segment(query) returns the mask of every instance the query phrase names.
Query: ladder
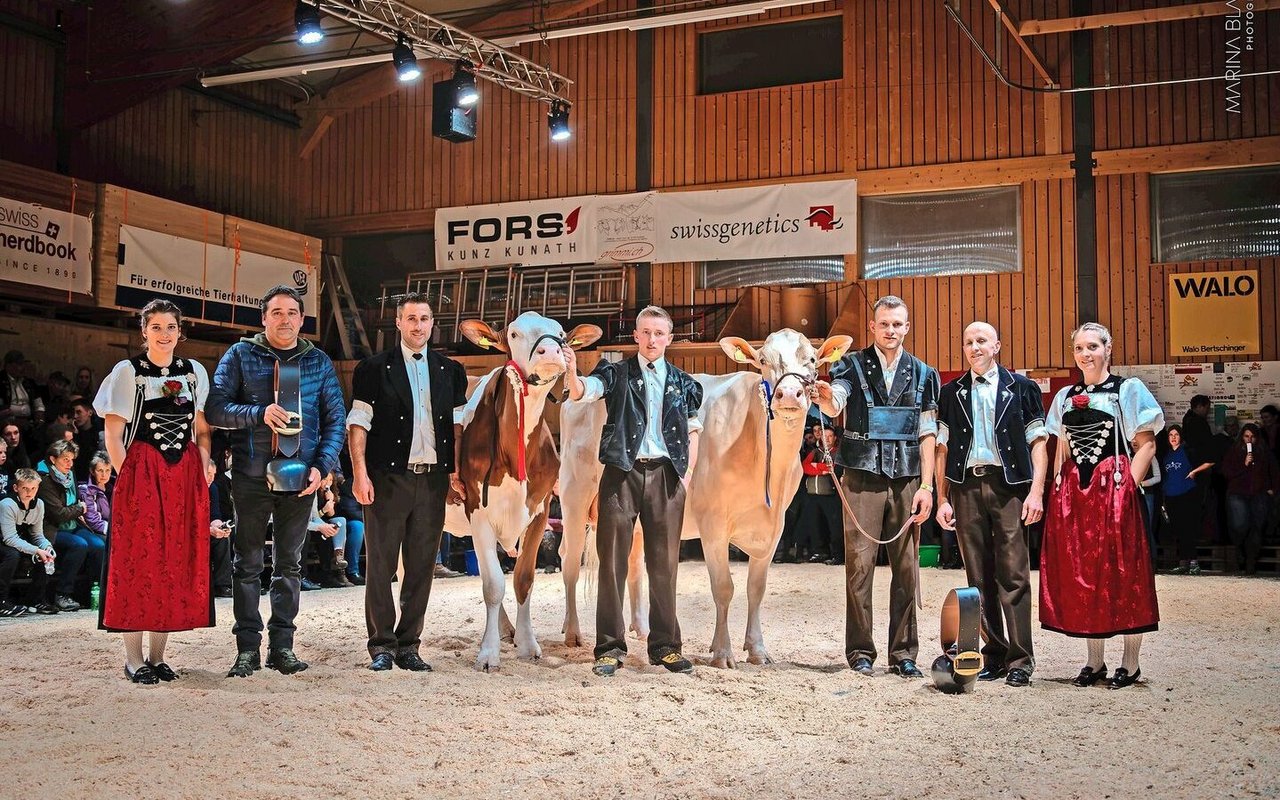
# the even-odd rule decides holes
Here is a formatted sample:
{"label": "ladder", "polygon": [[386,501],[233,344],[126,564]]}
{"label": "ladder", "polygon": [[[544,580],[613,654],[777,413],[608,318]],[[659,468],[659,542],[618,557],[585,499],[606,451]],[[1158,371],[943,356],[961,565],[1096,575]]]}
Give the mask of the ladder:
{"label": "ladder", "polygon": [[340,344],[342,359],[347,360],[362,359],[374,353],[357,304],[340,257],[331,253],[325,253],[322,258],[322,277],[332,317],[328,333],[322,340],[327,340],[335,330]]}

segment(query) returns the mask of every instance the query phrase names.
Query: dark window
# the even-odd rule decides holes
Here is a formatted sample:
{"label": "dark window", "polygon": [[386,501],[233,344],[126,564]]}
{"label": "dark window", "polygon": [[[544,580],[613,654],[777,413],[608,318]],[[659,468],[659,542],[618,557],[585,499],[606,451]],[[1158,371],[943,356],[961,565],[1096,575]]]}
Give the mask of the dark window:
{"label": "dark window", "polygon": [[1229,259],[1248,259],[1280,257],[1280,165],[1252,168],[1159,174],[1151,175],[1152,236],[1153,260],[1158,263]]}
{"label": "dark window", "polygon": [[434,254],[433,235],[428,232],[415,233],[400,233],[345,237],[343,241],[343,264],[354,294],[361,303],[375,303],[381,296],[383,282],[402,281],[410,274],[434,270]]}
{"label": "dark window", "polygon": [[1021,271],[1019,186],[1011,186],[924,194],[863,197],[860,203],[861,233],[861,274],[864,279],[877,279],[1013,272]]}
{"label": "dark window", "polygon": [[776,24],[749,26],[701,33],[698,37],[698,94],[711,94],[838,79],[842,78],[842,16],[836,15]]}
{"label": "dark window", "polygon": [[842,282],[845,278],[845,261],[843,256],[818,256],[805,258],[704,262],[699,270],[700,288],[709,289],[778,285],[793,286],[827,282]]}

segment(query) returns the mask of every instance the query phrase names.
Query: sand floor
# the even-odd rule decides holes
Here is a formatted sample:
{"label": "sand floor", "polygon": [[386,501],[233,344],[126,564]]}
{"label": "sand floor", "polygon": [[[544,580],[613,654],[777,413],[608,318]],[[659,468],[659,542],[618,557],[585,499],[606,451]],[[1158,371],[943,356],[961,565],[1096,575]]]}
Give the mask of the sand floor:
{"label": "sand floor", "polygon": [[[1207,576],[1158,578],[1163,628],[1147,637],[1143,653],[1144,685],[1120,691],[1073,688],[1068,682],[1083,663],[1083,643],[1037,629],[1037,669],[1029,689],[982,683],[971,696],[943,696],[924,681],[883,674],[883,654],[874,679],[855,675],[843,663],[842,569],[817,565],[775,565],[765,603],[765,638],[778,665],[723,671],[701,665],[690,677],[637,665],[606,681],[590,675],[588,648],[565,648],[559,633],[564,600],[560,575],[537,576],[533,620],[545,653],[539,662],[519,662],[506,644],[500,673],[482,674],[471,669],[484,618],[478,577],[436,582],[422,654],[436,669],[430,674],[365,671],[363,588],[309,592],[303,597],[296,651],[312,668],[290,678],[267,670],[245,680],[222,677],[233,658],[230,600],[218,600],[219,628],[173,635],[168,660],[183,676],[174,684],[144,687],[123,680],[118,637],[95,630],[92,612],[0,621],[0,759],[4,773],[0,797],[102,798],[465,797],[935,797],[1163,798],[1280,796],[1280,581]],[[708,651],[714,610],[703,565],[692,561],[680,574],[681,618],[688,655]],[[938,611],[946,590],[962,581],[961,571],[924,570],[920,663],[924,670],[938,653]],[[733,564],[738,594],[730,621],[738,645],[745,625],[745,565]],[[884,646],[888,573],[876,574],[877,642]],[[1120,664],[1119,640],[1107,650],[1111,667]],[[589,604],[583,617],[586,635],[594,629]]]}

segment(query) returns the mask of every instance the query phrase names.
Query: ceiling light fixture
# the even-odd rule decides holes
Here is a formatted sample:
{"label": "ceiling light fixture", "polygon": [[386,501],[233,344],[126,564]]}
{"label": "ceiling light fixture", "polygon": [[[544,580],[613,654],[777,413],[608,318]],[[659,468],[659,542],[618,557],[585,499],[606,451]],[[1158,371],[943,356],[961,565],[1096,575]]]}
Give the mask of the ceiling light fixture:
{"label": "ceiling light fixture", "polygon": [[480,98],[477,88],[472,64],[463,58],[456,63],[455,71],[452,81],[454,89],[455,106],[462,108],[467,108],[475,105]]}
{"label": "ceiling light fixture", "polygon": [[325,35],[321,23],[318,5],[312,5],[299,0],[295,10],[295,25],[298,43],[305,45],[310,45],[318,43],[324,39]]}
{"label": "ceiling light fixture", "polygon": [[399,34],[392,58],[400,82],[410,82],[415,80],[422,74],[413,50],[406,41],[404,34]]}
{"label": "ceiling light fixture", "polygon": [[567,141],[572,135],[569,123],[570,106],[566,103],[559,101],[553,101],[548,116],[548,126],[551,140],[555,142]]}

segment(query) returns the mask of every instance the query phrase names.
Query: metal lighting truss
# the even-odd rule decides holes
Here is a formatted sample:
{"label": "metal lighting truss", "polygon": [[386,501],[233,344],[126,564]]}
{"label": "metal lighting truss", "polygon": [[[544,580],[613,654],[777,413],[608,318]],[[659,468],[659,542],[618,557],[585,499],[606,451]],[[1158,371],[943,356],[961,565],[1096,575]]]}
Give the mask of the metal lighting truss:
{"label": "metal lighting truss", "polygon": [[392,42],[401,34],[415,51],[428,57],[453,62],[464,59],[472,64],[475,75],[522,95],[547,103],[559,102],[572,105],[566,94],[573,81],[549,69],[525,59],[489,41],[443,22],[396,0],[325,0],[315,5],[322,12]]}

